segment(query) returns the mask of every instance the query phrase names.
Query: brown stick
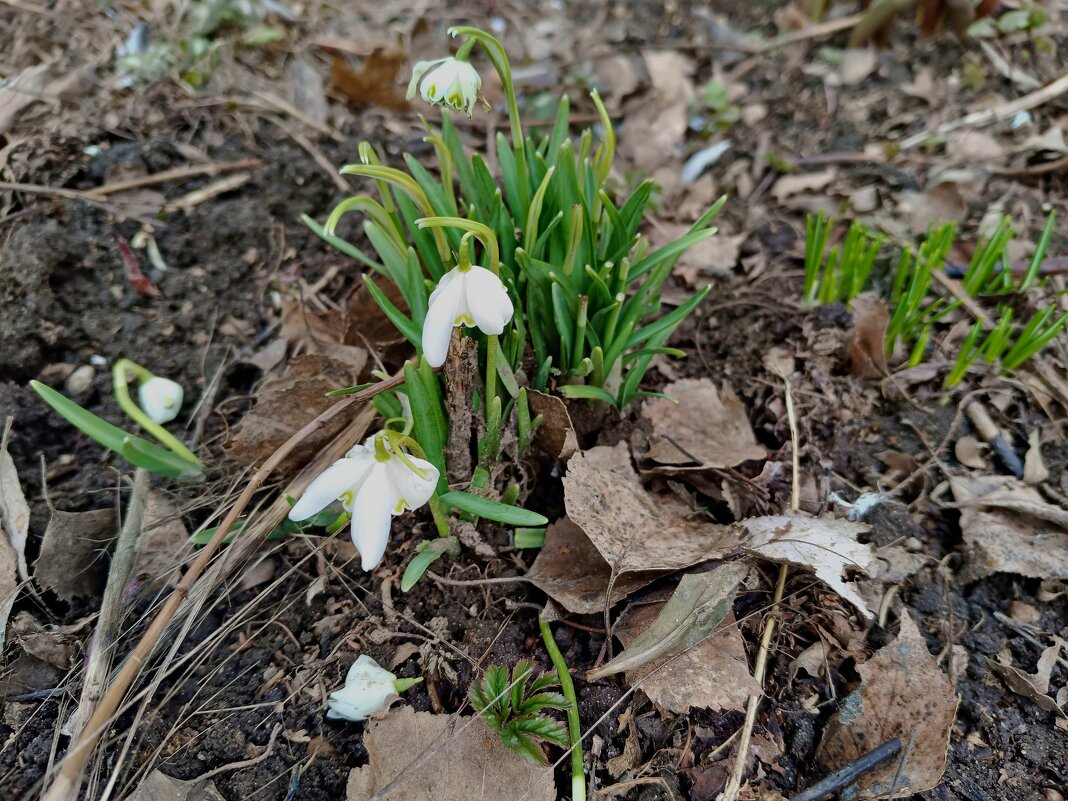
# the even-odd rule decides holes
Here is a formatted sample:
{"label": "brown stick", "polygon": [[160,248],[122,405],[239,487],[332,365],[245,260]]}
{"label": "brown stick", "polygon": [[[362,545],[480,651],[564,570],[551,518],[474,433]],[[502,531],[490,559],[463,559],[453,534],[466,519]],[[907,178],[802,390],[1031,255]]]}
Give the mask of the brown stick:
{"label": "brown stick", "polygon": [[115,193],[177,180],[208,175],[212,176],[225,172],[258,168],[263,163],[258,159],[246,159],[241,161],[186,166],[106,184],[85,192],[85,197],[100,198]]}
{"label": "brown stick", "polygon": [[150,657],[168,624],[198,578],[208,564],[255,493],[295,447],[327,422],[352,405],[369,400],[381,392],[397,387],[405,381],[402,374],[339,401],[293,435],[269,457],[248,483],[210,541],[205,546],[160,610],[101,700],[79,737],[71,745],[59,766],[59,772],[43,796],[43,801],[76,801],[90,755],[108,727],[126,692]]}

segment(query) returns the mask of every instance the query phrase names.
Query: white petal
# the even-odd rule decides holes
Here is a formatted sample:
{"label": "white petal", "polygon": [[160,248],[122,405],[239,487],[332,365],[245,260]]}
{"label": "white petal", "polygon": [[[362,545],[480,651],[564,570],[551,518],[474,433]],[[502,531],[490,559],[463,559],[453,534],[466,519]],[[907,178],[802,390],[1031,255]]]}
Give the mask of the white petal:
{"label": "white petal", "polygon": [[422,339],[423,355],[432,367],[439,367],[444,364],[447,355],[452,332],[456,319],[464,313],[463,304],[463,295],[464,281],[454,270],[445,276],[431,295],[428,311],[423,324]]}
{"label": "white petal", "polygon": [[360,484],[371,465],[366,458],[359,457],[355,458],[344,457],[327,468],[311,482],[300,498],[289,512],[289,519],[299,522],[310,518],[336,500],[345,492]]}
{"label": "white petal", "polygon": [[429,70],[442,62],[445,59],[436,59],[438,60],[423,61],[417,62],[414,66],[411,80],[406,95],[407,100],[413,99],[419,86],[420,81]]}
{"label": "white petal", "polygon": [[376,661],[363,654],[351,667],[346,677],[345,686],[329,695],[327,717],[336,719],[340,718],[358,721],[365,720],[385,706],[390,696],[396,695],[395,675],[377,665]]}
{"label": "white petal", "polygon": [[412,456],[406,457],[422,472],[422,476],[415,472],[398,457],[391,458],[386,464],[391,484],[398,498],[391,512],[396,515],[406,510],[418,509],[428,501],[436,488],[439,476],[439,470],[428,461]]}
{"label": "white petal", "polygon": [[172,421],[178,414],[184,398],[184,391],[181,385],[169,379],[158,376],[154,376],[138,386],[138,394],[141,407],[154,422],[160,424]]}
{"label": "white petal", "polygon": [[361,555],[361,566],[364,571],[370,571],[381,562],[388,542],[392,518],[391,513],[397,502],[397,495],[391,484],[384,463],[378,462],[368,473],[353,502],[352,515],[352,538]]}
{"label": "white petal", "polygon": [[486,334],[501,334],[506,324],[511,320],[514,309],[503,282],[488,269],[473,265],[466,275],[464,285],[467,304],[475,324]]}

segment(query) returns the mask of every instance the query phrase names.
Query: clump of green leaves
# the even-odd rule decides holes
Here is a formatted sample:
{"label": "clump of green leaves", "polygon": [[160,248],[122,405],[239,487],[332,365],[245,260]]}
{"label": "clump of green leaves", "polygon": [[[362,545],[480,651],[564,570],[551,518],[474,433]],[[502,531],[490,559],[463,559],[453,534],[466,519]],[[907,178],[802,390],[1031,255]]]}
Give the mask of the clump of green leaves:
{"label": "clump of green leaves", "polygon": [[741,109],[730,100],[727,88],[722,81],[714,78],[707,82],[698,93],[699,112],[706,115],[705,130],[710,133],[730,127],[741,118]]}
{"label": "clump of green leaves", "polygon": [[546,709],[565,709],[571,706],[563,694],[549,690],[560,685],[555,672],[544,673],[532,681],[533,669],[531,662],[523,659],[514,666],[510,681],[508,670],[502,666],[488,667],[481,682],[472,683],[469,693],[471,702],[489,726],[499,734],[503,743],[530,763],[537,765],[547,765],[548,761],[539,743],[543,741],[566,747],[570,743],[565,725],[539,713]]}
{"label": "clump of green leaves", "polygon": [[804,299],[807,304],[827,304],[838,302],[847,304],[865,289],[884,237],[873,233],[868,227],[858,221],[853,221],[842,242],[826,252],[827,239],[834,222],[821,211],[817,216],[807,215],[806,220],[805,281]]}

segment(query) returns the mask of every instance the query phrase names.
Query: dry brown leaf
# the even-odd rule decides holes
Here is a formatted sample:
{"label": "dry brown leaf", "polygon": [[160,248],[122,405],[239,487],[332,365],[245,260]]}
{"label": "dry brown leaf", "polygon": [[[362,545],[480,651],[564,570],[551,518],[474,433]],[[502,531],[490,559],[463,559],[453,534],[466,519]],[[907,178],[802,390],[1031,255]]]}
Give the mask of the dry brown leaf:
{"label": "dry brown leaf", "polygon": [[737,529],[697,518],[688,508],[671,498],[654,496],[643,487],[632,465],[626,443],[613,446],[600,446],[577,454],[570,460],[564,483],[566,508],[569,517],[582,528],[606,561],[620,573],[654,570],[676,570],[726,555],[738,545]]}
{"label": "dry brown leaf", "polygon": [[332,310],[322,315],[314,313],[303,306],[297,298],[287,298],[282,301],[282,323],[278,336],[288,343],[292,354],[316,353],[325,355],[349,366],[358,373],[362,372],[367,360],[367,350],[353,344],[346,329],[346,323],[341,314]]}
{"label": "dry brown leaf", "polygon": [[359,69],[353,69],[343,58],[335,57],[331,63],[330,83],[353,105],[373,105],[396,111],[406,110],[409,106],[404,90],[397,82],[398,75],[407,62],[407,55],[400,45],[382,48],[377,48],[365,58]]}
{"label": "dry brown leaf", "polygon": [[795,194],[818,192],[830,186],[837,178],[838,172],[833,166],[820,171],[808,173],[792,173],[781,176],[776,182],[771,191],[772,197],[779,202]]}
{"label": "dry brown leaf", "polygon": [[[530,765],[502,744],[499,737],[478,718],[432,714],[403,707],[392,711],[383,719],[369,721],[362,738],[370,759],[367,765],[349,772],[345,801],[368,801],[373,795],[384,801],[465,801],[472,798],[523,798],[527,801],[551,801],[557,797],[551,770]],[[396,783],[386,794],[375,796],[395,779]]]}
{"label": "dry brown leaf", "polygon": [[[744,710],[749,694],[759,694],[761,689],[749,670],[743,641],[733,614],[729,613],[719,625],[717,631],[694,647],[675,656],[661,658],[624,673],[628,687],[639,687],[654,703],[673,712],[686,714],[692,707],[726,711]],[[634,607],[615,628],[615,633],[628,648],[636,637],[649,627],[663,608],[664,603]]]}
{"label": "dry brown leaf", "polygon": [[1043,460],[1039,430],[1035,428],[1031,432],[1028,439],[1029,446],[1025,456],[1023,481],[1028,484],[1039,484],[1047,480],[1050,474]]}
{"label": "dry brown leaf", "polygon": [[1006,572],[1034,578],[1051,579],[1068,579],[1068,533],[1062,529],[1068,524],[1068,513],[1046,502],[1036,490],[1014,479],[997,476],[970,478],[954,477],[949,481],[956,504],[961,507],[960,523],[968,561],[965,577],[970,581],[998,572]]}
{"label": "dry brown leaf", "polygon": [[2,526],[0,533],[0,653],[3,649],[8,618],[16,598],[20,582],[18,577],[26,571],[24,551],[29,523],[29,512],[13,462],[6,449],[7,433],[5,429],[3,446],[0,450],[0,522]]}
{"label": "dry brown leaf", "polygon": [[877,55],[874,47],[850,48],[845,51],[836,76],[838,84],[849,86],[859,84],[874,71],[877,61]]}
{"label": "dry brown leaf", "polygon": [[957,184],[949,181],[944,181],[931,187],[920,197],[913,211],[911,228],[914,232],[927,230],[932,223],[953,221],[961,222],[967,217],[968,207]]}
{"label": "dry brown leaf", "polygon": [[17,614],[13,624],[13,629],[16,634],[18,644],[24,652],[54,666],[64,672],[68,671],[72,666],[74,656],[77,650],[77,641],[66,633],[61,627],[53,625],[43,626],[27,611],[22,611]]}
{"label": "dry brown leaf", "polygon": [[981,452],[988,447],[973,435],[966,435],[959,438],[954,446],[954,454],[958,461],[965,466],[977,469],[986,469],[988,465]]}
{"label": "dry brown leaf", "polygon": [[653,426],[652,445],[642,458],[664,465],[679,465],[697,463],[707,467],[720,468],[732,467],[749,460],[758,460],[766,458],[766,450],[757,443],[744,406],[727,384],[719,391],[710,379],[685,379],[666,386],[663,391],[676,400],[655,399],[646,403],[641,413]]}
{"label": "dry brown leaf", "polygon": [[[567,610],[577,614],[593,614],[603,612],[612,576],[610,567],[582,529],[564,516],[551,524],[546,532],[545,542],[527,575],[528,579]],[[617,576],[612,585],[611,606],[662,575],[657,572],[648,573],[636,572]]]}
{"label": "dry brown leaf", "polygon": [[143,529],[136,542],[133,564],[133,574],[145,577],[152,583],[160,581],[175,583],[178,577],[177,571],[194,548],[181,514],[169,497],[155,490],[149,490],[146,502]]}
{"label": "dry brown leaf", "polygon": [[52,63],[42,63],[25,69],[6,80],[0,90],[0,133],[7,131],[13,124],[22,110],[31,104],[45,98],[45,91],[51,77]]}
{"label": "dry brown leaf", "polygon": [[694,71],[693,60],[675,50],[643,51],[642,55],[652,84],[651,90],[627,103],[626,125],[620,132],[618,153],[644,172],[652,173],[675,156],[686,133],[689,116],[689,106],[694,94],[691,77]]}
{"label": "dry brown leaf", "polygon": [[947,136],[946,154],[956,162],[968,162],[983,165],[1000,164],[1005,158],[1006,150],[994,137],[981,131],[971,130],[959,130],[950,132]]}
{"label": "dry brown leaf", "polygon": [[[291,359],[284,376],[267,378],[258,388],[256,405],[243,419],[227,447],[230,456],[245,464],[253,464],[269,456],[293,434],[312,419],[335,403],[337,399],[325,396],[329,391],[359,383],[363,362],[354,365],[316,352]],[[296,447],[290,463],[300,464],[308,460],[349,423],[358,410],[354,409],[338,415]]]}
{"label": "dry brown leaf", "polygon": [[566,461],[570,459],[579,448],[577,436],[565,403],[561,398],[536,391],[527,389],[527,394],[532,418],[541,415],[542,419],[534,434],[534,443],[550,456]]}
{"label": "dry brown leaf", "polygon": [[857,535],[869,531],[869,526],[844,520],[829,518],[812,518],[795,515],[778,515],[748,519],[741,522],[751,537],[745,547],[751,553],[762,558],[813,570],[818,578],[855,606],[862,615],[870,619],[872,614],[854,584],[845,578],[847,571],[869,572],[873,557],[871,547],[857,541]]}
{"label": "dry brown leaf", "polygon": [[1035,674],[1030,674],[1018,668],[990,659],[986,660],[989,667],[1002,678],[1005,683],[1013,692],[1026,698],[1045,710],[1065,714],[1055,699],[1048,694],[1052,670],[1057,662],[1063,643],[1058,640],[1055,644],[1044,649],[1038,660]]}
{"label": "dry brown leaf", "polygon": [[182,780],[167,776],[157,769],[148,775],[129,797],[129,801],[223,801],[223,797],[216,788],[213,781],[200,779]]}
{"label": "dry brown leaf", "polygon": [[852,303],[854,326],[852,338],[847,348],[847,356],[851,376],[857,378],[881,378],[887,375],[888,369],[884,344],[886,331],[890,317],[887,303],[875,293],[866,292],[857,296]]}
{"label": "dry brown leaf", "polygon": [[0,674],[0,698],[7,699],[11,696],[21,695],[61,686],[66,672],[37,657],[27,653],[24,653],[6,664]]}
{"label": "dry brown leaf", "polygon": [[817,762],[827,771],[836,770],[892,738],[898,738],[904,751],[915,732],[913,747],[898,779],[899,760],[886,761],[858,780],[859,793],[854,798],[868,799],[885,797],[896,783],[896,796],[903,797],[932,789],[938,785],[945,769],[947,748],[958,700],[951,682],[928,651],[926,642],[907,612],[902,618],[898,637],[857,668],[863,684],[844,699],[828,724],[816,756]]}
{"label": "dry brown leaf", "polygon": [[85,512],[53,511],[44,535],[40,553],[34,564],[34,578],[40,586],[55,593],[61,600],[70,601],[77,597],[97,597],[102,593],[107,572],[106,562],[103,558],[116,536],[116,512],[110,508]]}

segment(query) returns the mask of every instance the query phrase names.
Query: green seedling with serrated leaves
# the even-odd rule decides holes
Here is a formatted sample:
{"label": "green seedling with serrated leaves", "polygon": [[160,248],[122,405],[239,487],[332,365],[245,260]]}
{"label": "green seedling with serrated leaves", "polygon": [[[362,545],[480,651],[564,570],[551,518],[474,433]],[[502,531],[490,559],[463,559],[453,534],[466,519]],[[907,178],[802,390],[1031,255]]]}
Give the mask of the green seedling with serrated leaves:
{"label": "green seedling with serrated leaves", "polygon": [[539,742],[549,742],[565,748],[570,744],[567,728],[559,722],[540,713],[546,709],[566,709],[571,705],[563,694],[550,690],[560,685],[555,671],[542,674],[534,679],[532,663],[523,659],[515,665],[510,678],[507,668],[500,666],[488,667],[482,680],[472,684],[469,693],[470,701],[490,728],[499,734],[503,743],[528,762],[541,766],[549,764]]}

